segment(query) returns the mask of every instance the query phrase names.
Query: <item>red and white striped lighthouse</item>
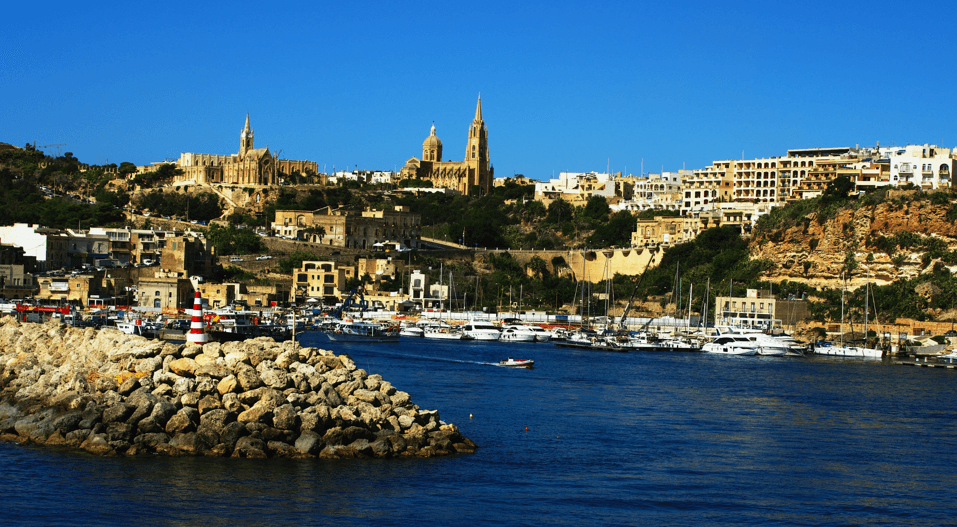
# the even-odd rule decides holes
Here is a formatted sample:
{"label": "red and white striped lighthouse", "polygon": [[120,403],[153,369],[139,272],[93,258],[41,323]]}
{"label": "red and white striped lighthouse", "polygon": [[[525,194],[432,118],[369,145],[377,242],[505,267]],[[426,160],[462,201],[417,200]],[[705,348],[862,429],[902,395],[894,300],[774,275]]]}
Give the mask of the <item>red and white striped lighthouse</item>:
{"label": "red and white striped lighthouse", "polygon": [[197,344],[202,345],[209,342],[209,336],[205,331],[205,327],[203,319],[203,315],[200,292],[198,290],[195,294],[193,313],[191,319],[190,331],[186,336],[186,340],[187,344]]}

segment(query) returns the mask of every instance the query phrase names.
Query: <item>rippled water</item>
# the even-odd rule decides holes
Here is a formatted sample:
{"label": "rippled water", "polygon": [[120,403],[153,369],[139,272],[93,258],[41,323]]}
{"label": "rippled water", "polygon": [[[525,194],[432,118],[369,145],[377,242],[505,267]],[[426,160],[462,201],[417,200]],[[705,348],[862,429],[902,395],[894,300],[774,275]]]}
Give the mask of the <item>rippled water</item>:
{"label": "rippled water", "polygon": [[[395,344],[371,345],[332,343],[319,336],[320,346],[348,353],[369,373],[380,373],[425,409],[435,409],[481,446],[476,454],[425,460],[237,460],[231,459],[101,458],[80,453],[0,444],[0,500],[5,521],[26,525],[129,524],[284,525],[406,525],[410,523],[528,525],[699,525],[703,524],[806,525],[953,525],[957,482],[957,371],[924,369],[853,360],[735,357],[672,353],[611,353],[558,348],[550,344],[454,343],[412,339]],[[507,356],[536,359],[535,370],[513,370],[490,365]]]}

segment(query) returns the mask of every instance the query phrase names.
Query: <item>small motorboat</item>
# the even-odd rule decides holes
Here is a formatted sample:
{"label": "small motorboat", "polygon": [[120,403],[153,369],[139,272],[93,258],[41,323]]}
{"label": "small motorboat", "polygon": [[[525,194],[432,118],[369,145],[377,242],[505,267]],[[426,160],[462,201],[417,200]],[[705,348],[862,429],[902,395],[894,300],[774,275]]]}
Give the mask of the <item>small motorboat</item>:
{"label": "small motorboat", "polygon": [[530,369],[534,366],[534,361],[530,359],[514,359],[510,357],[504,360],[500,360],[498,364],[500,366],[507,367],[526,368]]}

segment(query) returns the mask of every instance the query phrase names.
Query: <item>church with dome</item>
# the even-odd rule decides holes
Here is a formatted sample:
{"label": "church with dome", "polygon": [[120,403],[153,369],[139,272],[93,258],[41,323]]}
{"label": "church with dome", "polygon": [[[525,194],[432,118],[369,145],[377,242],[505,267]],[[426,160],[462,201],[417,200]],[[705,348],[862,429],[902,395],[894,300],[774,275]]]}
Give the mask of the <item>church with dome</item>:
{"label": "church with dome", "polygon": [[482,116],[481,98],[479,94],[475,115],[469,130],[464,161],[442,161],[443,143],[436,134],[436,128],[433,122],[430,133],[423,143],[421,159],[414,157],[410,158],[401,170],[399,175],[400,179],[420,179],[432,181],[433,187],[456,190],[464,195],[487,194],[491,188],[494,176],[494,169],[490,163],[488,148],[488,132]]}

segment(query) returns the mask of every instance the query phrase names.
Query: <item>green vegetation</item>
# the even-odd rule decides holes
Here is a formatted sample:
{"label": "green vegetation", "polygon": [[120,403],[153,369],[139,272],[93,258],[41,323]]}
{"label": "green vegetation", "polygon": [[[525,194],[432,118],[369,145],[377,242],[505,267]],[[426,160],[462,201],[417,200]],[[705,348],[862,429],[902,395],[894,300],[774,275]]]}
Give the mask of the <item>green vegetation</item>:
{"label": "green vegetation", "polygon": [[285,258],[278,260],[278,265],[281,272],[287,274],[291,274],[293,270],[301,267],[303,261],[321,260],[321,258],[313,253],[302,251],[296,251]]}
{"label": "green vegetation", "polygon": [[222,255],[235,254],[253,254],[265,252],[265,247],[260,237],[252,231],[248,229],[240,229],[233,225],[224,228],[217,225],[212,225],[207,232],[207,237],[215,248],[217,253]]}
{"label": "green vegetation", "polygon": [[[0,185],[4,190],[0,195],[0,225],[11,225],[17,222],[32,223],[57,228],[88,228],[92,226],[121,226],[125,216],[114,206],[123,203],[127,196],[104,190],[98,192],[98,203],[86,204],[72,198],[60,196],[46,197],[39,187],[45,183],[69,191],[75,188],[71,175],[78,173],[78,161],[69,153],[58,159],[44,157],[41,151],[29,150],[9,150],[0,152]],[[40,165],[46,163],[46,167],[41,169]]]}
{"label": "green vegetation", "polygon": [[190,220],[207,221],[218,218],[222,215],[223,210],[220,204],[220,199],[215,193],[205,192],[191,195],[186,193],[172,192],[166,192],[159,190],[154,190],[140,196],[136,201],[136,207],[159,215],[182,217]]}
{"label": "green vegetation", "polygon": [[154,172],[138,175],[132,179],[133,184],[143,188],[152,188],[166,184],[171,182],[175,176],[183,174],[182,170],[176,168],[174,164],[170,163],[160,165]]}
{"label": "green vegetation", "polygon": [[252,281],[256,278],[254,274],[235,266],[231,266],[223,269],[222,281],[227,282],[248,282]]}

